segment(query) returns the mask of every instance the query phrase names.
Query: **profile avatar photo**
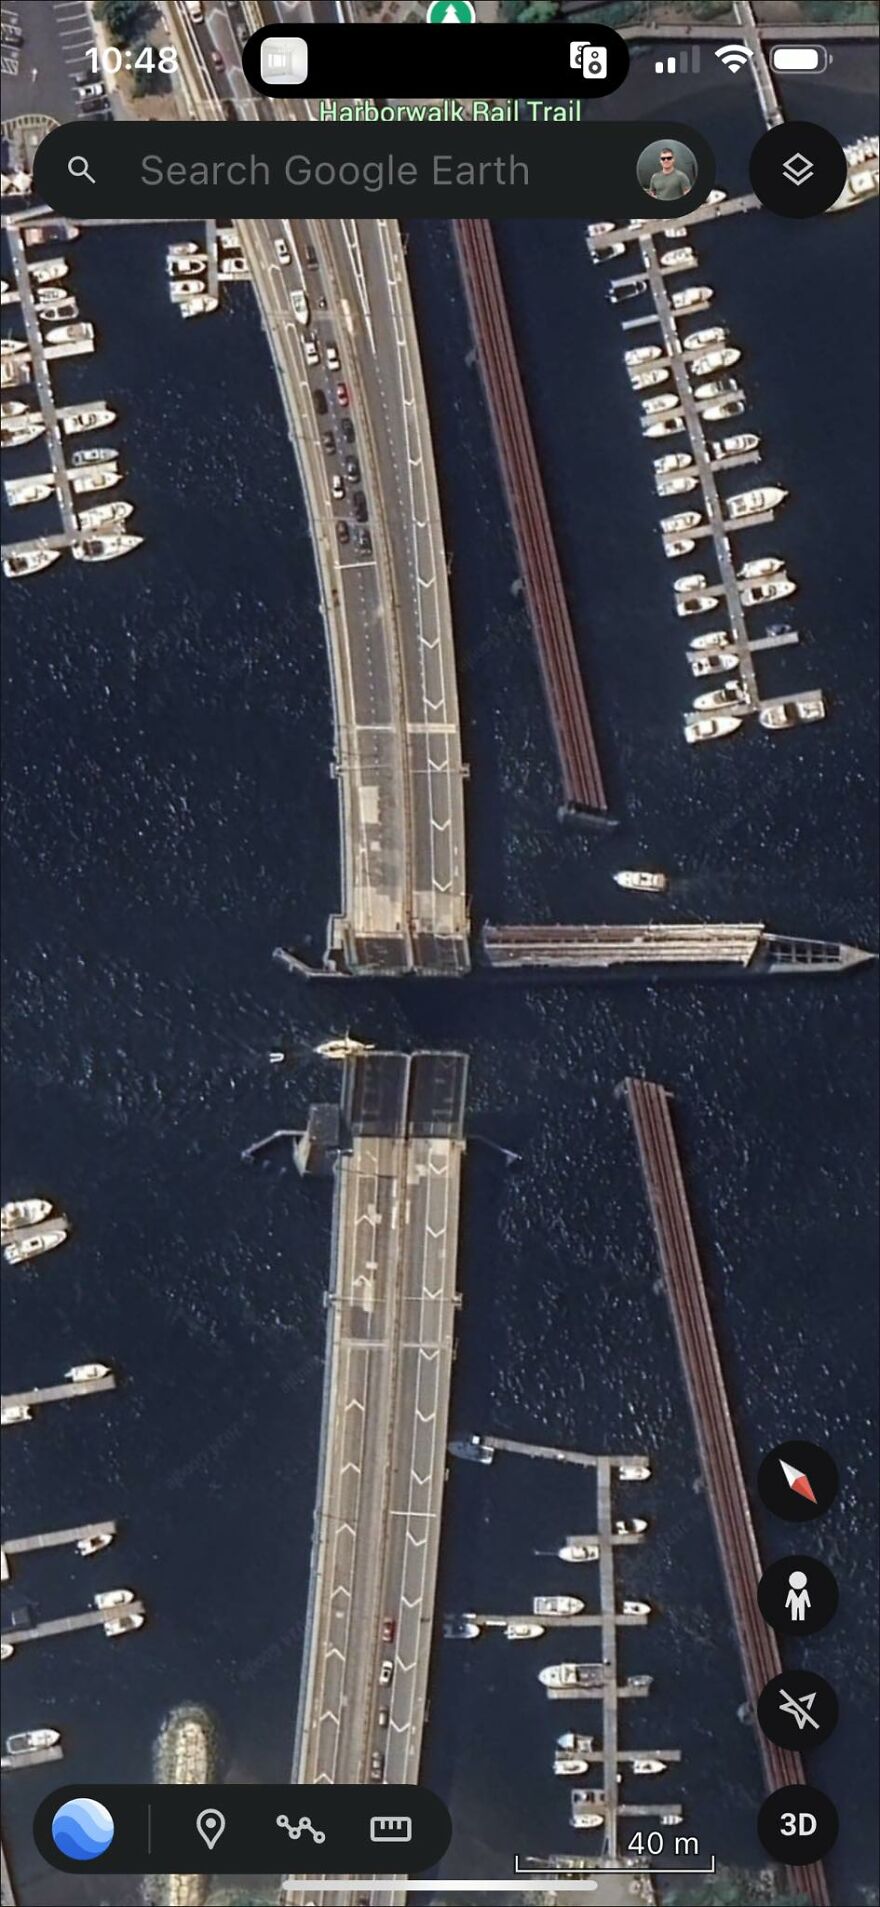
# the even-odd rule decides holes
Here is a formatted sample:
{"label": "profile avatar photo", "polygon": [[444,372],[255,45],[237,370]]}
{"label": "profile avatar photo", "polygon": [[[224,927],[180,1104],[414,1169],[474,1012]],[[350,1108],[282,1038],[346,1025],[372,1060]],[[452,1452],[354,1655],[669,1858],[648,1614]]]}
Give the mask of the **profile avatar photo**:
{"label": "profile avatar photo", "polygon": [[639,183],[648,196],[662,202],[678,200],[689,194],[697,182],[698,168],[696,159],[690,148],[676,140],[653,142],[642,150],[637,165],[637,174]]}

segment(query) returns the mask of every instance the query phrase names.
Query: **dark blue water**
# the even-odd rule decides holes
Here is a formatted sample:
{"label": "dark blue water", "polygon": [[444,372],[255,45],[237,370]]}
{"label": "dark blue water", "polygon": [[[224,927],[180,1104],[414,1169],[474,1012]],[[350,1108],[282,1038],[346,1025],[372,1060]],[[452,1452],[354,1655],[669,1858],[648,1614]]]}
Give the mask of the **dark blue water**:
{"label": "dark blue water", "polygon": [[[289,1769],[307,1580],[330,1237],[330,1191],[300,1182],[278,1157],[248,1173],[237,1158],[247,1141],[300,1115],[331,1083],[316,1066],[279,1078],[264,1061],[276,1041],[309,1043],[348,1020],[368,1038],[459,1043],[472,1053],[470,1128],[524,1153],[515,1173],[476,1144],[467,1162],[454,1424],[591,1449],[648,1449],[655,1475],[620,1506],[651,1517],[650,1539],[621,1569],[622,1590],[653,1602],[657,1620],[623,1639],[623,1669],[656,1675],[653,1697],[627,1724],[627,1741],[681,1746],[682,1768],[665,1780],[707,1853],[757,1867],[758,1753],[735,1714],[743,1691],[629,1127],[613,1087],[630,1070],[672,1086],[746,1459],[790,1434],[828,1442],[844,1473],[839,1507],[803,1541],[834,1566],[842,1591],[837,1623],[803,1652],[840,1690],[842,1723],[810,1771],[840,1803],[845,1823],[833,1864],[837,1900],[867,1898],[872,1886],[870,1696],[872,1070],[875,994],[870,972],[838,982],[508,989],[487,980],[306,993],[270,963],[279,939],[319,953],[339,885],[329,689],[308,537],[268,356],[246,291],[211,323],[185,326],[166,304],[163,232],[90,234],[70,254],[81,311],[99,324],[100,355],[60,366],[59,392],[110,400],[145,547],[127,562],[84,573],[70,562],[7,590],[5,728],[4,1198],[35,1188],[62,1199],[77,1225],[73,1241],[36,1270],[4,1274],[8,1389],[56,1381],[71,1361],[104,1358],[124,1375],[117,1395],[46,1410],[7,1440],[6,1529],[15,1534],[114,1515],[122,1535],[103,1559],[26,1558],[11,1594],[47,1615],[84,1607],[96,1588],[130,1582],[150,1605],[149,1628],[112,1646],[94,1634],[20,1651],[6,1670],[6,1727],[61,1726],[66,1780],[148,1779],[154,1731],[175,1701],[205,1701],[218,1715],[231,1780],[284,1780]],[[557,776],[447,230],[424,225],[409,238],[453,559],[475,914],[492,919],[639,918],[637,903],[610,885],[610,869],[641,859],[676,872],[670,914],[740,918],[872,944],[873,484],[871,341],[865,315],[876,223],[865,209],[800,230],[754,214],[699,233],[700,262],[738,342],[767,473],[793,492],[770,538],[799,582],[800,648],[763,660],[762,681],[827,690],[830,718],[818,731],[769,737],[750,726],[725,747],[686,750],[678,726],[688,687],[647,453],[622,369],[619,327],[574,224],[507,225],[499,240],[565,567],[619,830],[612,840],[559,829]],[[438,1648],[424,1770],[456,1818],[450,1874],[503,1874],[512,1852],[573,1848],[562,1784],[549,1775],[554,1734],[591,1716],[546,1703],[534,1673],[558,1648],[484,1642]],[[565,1566],[533,1554],[592,1524],[591,1497],[576,1474],[509,1461],[451,1473],[440,1605],[521,1607],[536,1590],[581,1589]],[[30,1847],[28,1821],[53,1768],[8,1782],[11,1851],[25,1907],[86,1906],[94,1886],[49,1875]],[[825,118],[850,137],[871,125],[869,100],[842,64]],[[740,190],[751,123],[715,117],[721,182]],[[134,1899],[131,1883],[105,1881],[108,1903]],[[767,1557],[790,1545],[762,1518]]]}

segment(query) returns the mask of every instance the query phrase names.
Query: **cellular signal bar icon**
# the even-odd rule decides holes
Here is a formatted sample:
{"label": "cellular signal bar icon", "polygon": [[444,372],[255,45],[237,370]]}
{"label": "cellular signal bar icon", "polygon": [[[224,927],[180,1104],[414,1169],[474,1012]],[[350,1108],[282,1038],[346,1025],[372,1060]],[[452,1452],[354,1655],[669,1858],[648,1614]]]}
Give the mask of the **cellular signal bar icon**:
{"label": "cellular signal bar icon", "polygon": [[700,72],[700,47],[694,44],[690,49],[669,55],[664,59],[655,61],[655,74],[662,75],[685,74],[689,72],[696,73]]}

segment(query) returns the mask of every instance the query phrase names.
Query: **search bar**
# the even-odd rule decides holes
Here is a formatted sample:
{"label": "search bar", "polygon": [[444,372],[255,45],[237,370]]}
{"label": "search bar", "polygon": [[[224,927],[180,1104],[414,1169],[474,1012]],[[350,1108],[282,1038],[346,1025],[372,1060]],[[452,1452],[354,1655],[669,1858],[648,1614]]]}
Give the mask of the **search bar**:
{"label": "search bar", "polygon": [[41,142],[34,159],[35,191],[58,212],[72,218],[168,220],[213,217],[584,217],[628,219],[657,216],[657,209],[639,179],[647,149],[669,144],[690,149],[697,174],[695,186],[674,204],[676,217],[702,204],[714,182],[714,157],[704,138],[689,126],[667,122],[587,124],[572,122],[381,124],[280,121],[262,123],[158,124],[112,123],[58,126]]}

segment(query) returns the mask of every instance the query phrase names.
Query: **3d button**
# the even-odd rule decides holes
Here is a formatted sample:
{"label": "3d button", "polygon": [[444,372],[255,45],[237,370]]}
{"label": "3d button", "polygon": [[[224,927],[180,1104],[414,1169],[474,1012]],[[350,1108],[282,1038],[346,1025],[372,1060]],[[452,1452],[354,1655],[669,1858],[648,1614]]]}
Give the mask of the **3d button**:
{"label": "3d button", "polygon": [[768,1797],[760,1809],[757,1822],[758,1834],[763,1846],[775,1859],[784,1860],[787,1865],[799,1865],[821,1860],[829,1853],[837,1838],[839,1824],[837,1812],[833,1804],[822,1792],[807,1785],[792,1785],[778,1790]]}

